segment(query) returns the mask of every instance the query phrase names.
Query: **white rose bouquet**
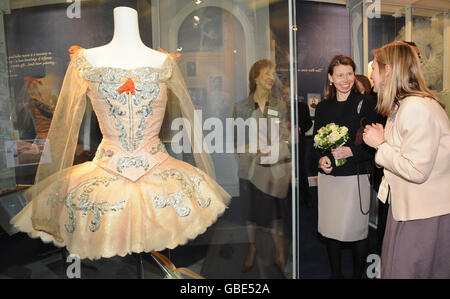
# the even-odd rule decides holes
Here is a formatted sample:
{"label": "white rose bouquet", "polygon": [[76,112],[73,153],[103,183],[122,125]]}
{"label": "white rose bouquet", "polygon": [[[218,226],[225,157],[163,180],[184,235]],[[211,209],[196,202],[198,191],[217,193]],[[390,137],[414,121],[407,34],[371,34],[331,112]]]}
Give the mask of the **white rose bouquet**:
{"label": "white rose bouquet", "polygon": [[[327,151],[331,151],[331,150],[339,147],[346,143],[349,138],[348,133],[348,128],[344,126],[339,126],[334,123],[330,123],[325,126],[319,129],[317,134],[314,137],[314,147],[319,148],[323,150],[323,152]],[[336,161],[336,166],[340,166],[346,163],[347,159],[340,159]]]}

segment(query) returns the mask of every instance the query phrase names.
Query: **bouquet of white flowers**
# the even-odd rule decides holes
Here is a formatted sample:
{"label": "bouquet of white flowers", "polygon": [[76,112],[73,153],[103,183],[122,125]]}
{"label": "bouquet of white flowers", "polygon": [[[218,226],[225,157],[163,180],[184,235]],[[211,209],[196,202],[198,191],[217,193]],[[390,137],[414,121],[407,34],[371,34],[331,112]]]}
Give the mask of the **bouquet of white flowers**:
{"label": "bouquet of white flowers", "polygon": [[[339,126],[334,123],[330,123],[325,126],[319,129],[317,134],[314,137],[314,147],[319,148],[323,150],[323,152],[332,150],[341,146],[346,143],[349,138],[348,133],[348,128],[344,126]],[[340,166],[346,163],[347,159],[340,159],[336,161],[336,166]]]}

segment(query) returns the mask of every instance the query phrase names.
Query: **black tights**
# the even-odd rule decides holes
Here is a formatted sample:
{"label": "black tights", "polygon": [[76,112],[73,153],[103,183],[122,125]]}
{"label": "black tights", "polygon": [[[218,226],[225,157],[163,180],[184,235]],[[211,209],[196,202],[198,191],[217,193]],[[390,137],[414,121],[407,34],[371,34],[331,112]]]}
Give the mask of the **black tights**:
{"label": "black tights", "polygon": [[[365,268],[366,262],[366,258],[368,254],[369,246],[368,238],[355,242],[351,242],[353,262],[353,270],[352,279],[362,279]],[[344,278],[341,268],[341,252],[342,242],[329,238],[325,238],[328,255],[331,269],[331,277],[329,278],[335,279]]]}

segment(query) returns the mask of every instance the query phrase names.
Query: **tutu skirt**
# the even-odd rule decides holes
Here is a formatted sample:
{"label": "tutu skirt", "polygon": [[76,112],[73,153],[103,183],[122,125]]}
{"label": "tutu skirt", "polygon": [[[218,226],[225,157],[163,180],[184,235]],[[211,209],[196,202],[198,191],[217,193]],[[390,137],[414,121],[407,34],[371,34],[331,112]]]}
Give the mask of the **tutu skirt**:
{"label": "tutu skirt", "polygon": [[[167,248],[172,249],[187,242],[206,231],[225,210],[230,197],[215,181],[202,171],[185,162],[170,157],[135,182],[108,171],[98,166],[92,161],[71,167],[67,174],[54,181],[56,185],[59,181],[68,183],[64,206],[59,214],[58,221],[62,240],[58,240],[48,233],[35,230],[32,223],[32,201],[10,222],[18,229],[29,234],[33,238],[38,238],[47,243],[52,242],[59,247],[65,246],[69,252],[83,258],[96,259],[104,257],[123,256],[132,253],[159,251]],[[52,203],[52,190],[51,186],[32,199],[39,202],[37,209],[43,209]]]}

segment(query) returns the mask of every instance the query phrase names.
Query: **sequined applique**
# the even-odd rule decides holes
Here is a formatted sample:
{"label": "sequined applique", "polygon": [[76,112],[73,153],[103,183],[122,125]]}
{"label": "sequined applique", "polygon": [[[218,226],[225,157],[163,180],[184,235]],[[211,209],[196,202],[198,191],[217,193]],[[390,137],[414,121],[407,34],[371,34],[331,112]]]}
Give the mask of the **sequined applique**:
{"label": "sequined applique", "polygon": [[[142,77],[140,83],[136,86],[135,91],[136,89],[136,95],[133,96],[133,101],[136,106],[140,105],[142,101],[143,101],[150,98],[152,100],[151,101],[157,98],[159,94],[160,91],[159,84],[155,84],[153,80],[143,80]],[[150,109],[149,113],[151,114],[151,106],[149,103],[150,107]]]}
{"label": "sequined applique", "polygon": [[[147,117],[153,114],[152,105],[159,95],[160,91],[159,83],[167,80],[171,77],[172,71],[172,60],[169,58],[163,68],[157,69],[149,67],[142,67],[128,70],[120,68],[108,67],[95,67],[91,65],[84,55],[84,50],[79,50],[79,53],[75,60],[75,66],[78,70],[83,78],[89,81],[95,82],[99,82],[98,91],[101,97],[105,100],[109,107],[109,115],[114,117],[116,122],[115,127],[120,133],[119,140],[122,146],[126,151],[131,152],[137,150],[144,136],[144,131],[147,126]],[[133,94],[120,93],[119,89],[123,84],[124,77],[133,82]],[[127,116],[128,126],[125,125],[123,116]],[[148,104],[143,102],[148,100]],[[139,123],[136,129],[136,123]]]}
{"label": "sequined applique", "polygon": [[[100,83],[98,89],[100,95],[110,107],[109,115],[112,115],[116,120],[116,128],[120,133],[119,140],[126,151],[131,152],[137,149],[144,136],[144,131],[146,128],[146,123],[147,117],[153,114],[152,105],[159,95],[160,89],[158,84],[151,83],[149,82],[147,86],[137,86],[135,95],[120,94],[117,89],[117,84]],[[119,107],[112,104],[111,100],[116,101],[123,106],[127,104],[127,108],[129,117],[129,133],[126,129],[119,116],[123,116],[127,115],[127,112],[122,111]],[[136,133],[133,128],[135,116],[141,116],[141,118]],[[145,99],[149,99],[149,103],[143,106],[135,112],[133,105],[136,106],[140,105]]]}
{"label": "sequined applique", "polygon": [[160,196],[156,196],[153,198],[156,208],[164,208],[167,206],[173,206],[174,209],[178,216],[183,217],[187,217],[190,213],[190,208],[182,204],[182,199],[183,197],[180,191],[176,193],[172,193],[168,194],[167,198],[160,198]]}
{"label": "sequined applique", "polygon": [[124,168],[134,167],[139,168],[139,167],[143,167],[146,172],[149,168],[149,164],[148,160],[144,157],[139,156],[141,157],[127,157],[121,158],[117,164],[117,170],[120,174]]}
{"label": "sequined applique", "polygon": [[98,90],[99,94],[104,100],[108,105],[110,109],[108,115],[113,116],[116,121],[115,128],[121,133],[119,139],[123,147],[128,151],[129,149],[127,139],[128,135],[124,125],[121,121],[120,117],[126,115],[126,112],[122,111],[119,107],[115,106],[111,103],[110,98],[118,101],[121,103],[126,102],[126,96],[123,94],[124,98],[113,88],[115,87],[105,83],[99,83]]}
{"label": "sequined applique", "polygon": [[[201,178],[201,179],[195,176],[191,176],[190,179],[196,184],[197,188],[199,188],[202,181],[205,181],[205,179],[203,175],[200,171],[199,169],[194,167],[194,169],[198,174]],[[197,192],[196,191],[195,196],[197,201],[202,208],[206,208],[210,205],[211,199],[209,198],[205,201],[202,200],[199,193]]]}
{"label": "sequined applique", "polygon": [[105,156],[109,158],[113,156],[114,154],[115,153],[111,150],[106,150],[105,152],[105,149],[101,148],[96,154],[96,159],[101,159]]}
{"label": "sequined applique", "polygon": [[97,82],[114,83],[119,85],[121,78],[138,78],[142,82],[161,82],[169,79],[172,74],[172,61],[168,59],[166,64],[163,68],[141,67],[134,69],[127,70],[127,69],[111,67],[96,67],[90,64],[84,55],[83,50],[81,50],[75,61],[75,66],[78,70],[83,78],[90,81]]}
{"label": "sequined applique", "polygon": [[154,155],[158,153],[158,152],[167,153],[167,151],[163,143],[159,143],[156,147],[152,147],[150,151],[151,154]]}
{"label": "sequined applique", "polygon": [[203,200],[199,189],[200,184],[204,180],[191,174],[180,170],[174,169],[169,169],[153,175],[161,177],[165,182],[171,177],[176,180],[180,182],[182,188],[178,191],[173,193],[169,193],[166,198],[162,198],[159,196],[155,196],[153,200],[157,208],[164,208],[168,206],[173,206],[177,214],[181,217],[187,217],[190,213],[191,209],[183,204],[183,199],[188,198],[194,196],[201,208],[206,208],[210,205],[211,199]]}
{"label": "sequined applique", "polygon": [[[92,213],[94,218],[91,222],[89,228],[92,232],[96,232],[100,227],[103,214],[110,211],[118,212],[124,208],[126,202],[124,201],[116,203],[100,202],[94,203],[89,201],[89,194],[93,191],[95,186],[102,184],[106,187],[113,181],[117,180],[117,177],[96,177],[81,183],[72,189],[70,191],[67,195],[65,201],[66,206],[69,212],[69,217],[70,223],[65,225],[66,229],[69,233],[73,233],[76,227],[76,220],[75,211],[82,211],[82,216],[87,216],[89,212]],[[82,189],[82,193],[80,195],[76,196],[78,190]],[[78,204],[73,203],[75,196],[78,200]]]}

